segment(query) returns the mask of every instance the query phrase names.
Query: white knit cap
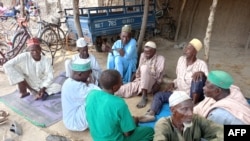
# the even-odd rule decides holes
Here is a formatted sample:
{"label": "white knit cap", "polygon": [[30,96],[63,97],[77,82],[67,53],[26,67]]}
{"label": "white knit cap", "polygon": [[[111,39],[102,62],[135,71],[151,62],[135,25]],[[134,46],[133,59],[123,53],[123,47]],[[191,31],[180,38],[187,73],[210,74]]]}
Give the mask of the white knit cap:
{"label": "white knit cap", "polygon": [[202,45],[201,41],[195,38],[193,39],[188,43],[190,44],[195,48],[197,52],[201,49],[202,49]]}
{"label": "white knit cap", "polygon": [[186,92],[182,91],[174,91],[169,98],[169,106],[172,107],[186,100],[191,99]]}
{"label": "white knit cap", "polygon": [[87,44],[85,40],[83,39],[85,38],[79,38],[76,43],[78,48],[82,48],[87,46]]}
{"label": "white knit cap", "polygon": [[148,47],[156,49],[157,46],[156,46],[155,42],[151,41],[149,41],[145,44],[145,48],[147,46]]}

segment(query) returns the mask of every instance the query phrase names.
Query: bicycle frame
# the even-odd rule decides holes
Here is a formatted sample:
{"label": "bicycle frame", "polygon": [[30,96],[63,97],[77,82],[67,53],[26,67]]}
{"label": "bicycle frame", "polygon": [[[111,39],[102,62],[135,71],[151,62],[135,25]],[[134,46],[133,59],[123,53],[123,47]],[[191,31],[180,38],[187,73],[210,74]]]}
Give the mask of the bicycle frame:
{"label": "bicycle frame", "polygon": [[22,31],[23,31],[23,35],[22,35],[21,39],[16,47],[13,47],[13,45],[11,46],[12,45],[7,46],[12,49],[10,50],[5,53],[4,54],[1,50],[0,52],[1,58],[0,62],[0,66],[2,66],[4,63],[18,55],[23,49],[24,45],[26,41],[30,36],[26,28],[27,27],[21,27]]}

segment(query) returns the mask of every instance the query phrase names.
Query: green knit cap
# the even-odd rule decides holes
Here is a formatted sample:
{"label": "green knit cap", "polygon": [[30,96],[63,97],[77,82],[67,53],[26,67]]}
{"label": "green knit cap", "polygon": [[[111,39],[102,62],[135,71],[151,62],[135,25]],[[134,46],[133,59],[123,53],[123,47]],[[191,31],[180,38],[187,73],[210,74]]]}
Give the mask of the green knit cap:
{"label": "green knit cap", "polygon": [[210,71],[208,75],[208,78],[207,78],[209,82],[221,88],[227,89],[232,85],[234,81],[231,75],[226,72],[218,70],[214,70],[216,71]]}
{"label": "green knit cap", "polygon": [[71,68],[73,71],[84,72],[82,71],[87,71],[91,69],[90,62],[90,60],[88,59],[78,59],[74,60],[71,66]]}

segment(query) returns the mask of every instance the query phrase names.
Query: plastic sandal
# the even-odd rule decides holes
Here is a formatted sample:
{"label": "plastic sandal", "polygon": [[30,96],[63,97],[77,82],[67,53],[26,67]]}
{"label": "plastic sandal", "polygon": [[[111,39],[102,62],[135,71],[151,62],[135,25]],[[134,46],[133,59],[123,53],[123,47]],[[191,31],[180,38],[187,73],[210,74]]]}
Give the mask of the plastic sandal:
{"label": "plastic sandal", "polygon": [[15,121],[13,121],[10,128],[10,131],[19,135],[22,135],[22,127]]}
{"label": "plastic sandal", "polygon": [[46,141],[70,141],[70,140],[63,136],[57,135],[50,135],[46,137]]}
{"label": "plastic sandal", "polygon": [[6,117],[0,117],[0,125],[1,125],[7,122],[8,120],[8,118]]}
{"label": "plastic sandal", "polygon": [[3,110],[0,110],[0,117],[1,117],[5,118],[9,116],[9,113]]}

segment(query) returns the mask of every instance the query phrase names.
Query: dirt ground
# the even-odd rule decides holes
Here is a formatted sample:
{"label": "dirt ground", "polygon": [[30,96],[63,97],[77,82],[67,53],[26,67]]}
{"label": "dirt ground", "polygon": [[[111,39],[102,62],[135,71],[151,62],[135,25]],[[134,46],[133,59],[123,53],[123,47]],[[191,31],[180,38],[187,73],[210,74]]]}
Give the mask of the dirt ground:
{"label": "dirt ground", "polygon": [[[250,60],[250,49],[246,51],[243,47],[233,43],[225,42],[212,41],[211,44],[210,53],[209,70],[219,69],[227,71],[232,74],[235,80],[235,84],[241,87],[242,91],[246,97],[250,97],[249,89],[250,81],[250,65],[247,60]],[[9,138],[13,138],[17,141],[44,141],[49,134],[56,134],[65,136],[72,140],[77,141],[92,141],[88,131],[80,132],[72,132],[67,130],[64,126],[62,121],[59,122],[49,127],[45,128],[41,128],[36,126],[32,124],[22,117],[17,114],[9,108],[2,103],[0,103],[0,109],[8,111],[10,114],[8,122],[0,126],[0,140],[5,137]],[[166,75],[165,82],[171,80],[175,78],[175,69],[178,57],[182,54],[182,50],[179,48],[174,48],[175,43],[171,42],[159,37],[156,37],[150,40],[156,41],[158,46],[157,50],[159,54],[164,55],[166,59]],[[54,67],[55,71],[55,76],[57,76],[60,72],[64,70],[64,62],[65,58],[69,58],[77,52],[74,52],[67,51],[65,55],[58,53]],[[7,78],[4,73],[0,72],[0,96],[8,94],[12,92],[16,89],[16,86],[10,86],[8,82]],[[137,109],[135,105],[139,100],[140,97],[135,97],[126,99],[127,104],[128,104],[132,114],[136,116],[143,115],[149,107],[149,103],[144,109]],[[100,64],[103,69],[106,69],[106,59],[107,53],[102,53],[96,52],[93,47],[88,51],[95,55]],[[23,135],[19,136],[9,131],[10,125],[12,120],[14,120],[21,124],[23,131]],[[204,53],[204,49],[198,53],[199,58],[203,59]],[[149,102],[151,102],[152,97],[150,97]],[[180,43],[185,41],[181,41]]]}

